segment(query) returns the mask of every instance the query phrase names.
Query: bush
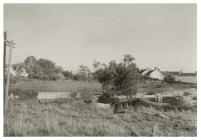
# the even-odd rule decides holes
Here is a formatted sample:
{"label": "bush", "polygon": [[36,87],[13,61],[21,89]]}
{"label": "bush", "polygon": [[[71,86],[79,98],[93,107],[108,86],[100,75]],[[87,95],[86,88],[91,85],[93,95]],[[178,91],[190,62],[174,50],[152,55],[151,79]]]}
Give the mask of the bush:
{"label": "bush", "polygon": [[32,90],[27,90],[19,88],[13,88],[12,90],[12,87],[9,91],[9,95],[12,94],[15,96],[18,96],[20,100],[21,99],[32,99],[37,97],[38,93],[36,91]]}
{"label": "bush", "polygon": [[183,96],[188,96],[192,94],[188,92],[184,92]]}
{"label": "bush", "polygon": [[107,93],[103,93],[103,94],[99,96],[98,101],[99,103],[112,104],[114,96],[111,94]]}
{"label": "bush", "polygon": [[167,75],[166,77],[165,75],[164,81],[168,83],[174,83],[175,81],[175,77],[172,75]]}
{"label": "bush", "polygon": [[165,87],[165,86],[161,84],[158,84],[154,87],[157,88],[161,88]]}
{"label": "bush", "polygon": [[[87,103],[88,104],[92,103],[93,101],[92,90],[88,88],[83,88],[77,91],[79,94],[80,92],[80,99],[84,101],[83,102]],[[77,93],[75,94],[77,97]]]}
{"label": "bush", "polygon": [[74,75],[73,75],[72,79],[78,81],[86,81],[87,79],[84,75],[76,74]]}
{"label": "bush", "polygon": [[168,103],[173,106],[181,106],[179,107],[184,106],[186,105],[186,103],[183,97],[181,96],[176,96],[172,97],[163,97],[162,102],[164,103]]}
{"label": "bush", "polygon": [[76,91],[74,91],[69,95],[73,98],[76,99],[78,95]]}
{"label": "bush", "polygon": [[191,100],[197,100],[197,97],[195,96],[191,98],[193,99]]}
{"label": "bush", "polygon": [[153,95],[157,94],[153,91],[150,91],[145,94],[147,95]]}

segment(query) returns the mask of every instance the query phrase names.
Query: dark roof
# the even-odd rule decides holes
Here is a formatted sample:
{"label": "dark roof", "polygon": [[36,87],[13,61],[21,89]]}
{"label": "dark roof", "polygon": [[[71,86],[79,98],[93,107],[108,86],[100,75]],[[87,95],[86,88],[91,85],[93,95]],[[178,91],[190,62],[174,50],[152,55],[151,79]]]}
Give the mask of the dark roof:
{"label": "dark roof", "polygon": [[148,76],[155,70],[150,70],[149,72],[144,75]]}
{"label": "dark roof", "polygon": [[143,73],[146,69],[143,69],[139,71],[141,72],[139,73]]}

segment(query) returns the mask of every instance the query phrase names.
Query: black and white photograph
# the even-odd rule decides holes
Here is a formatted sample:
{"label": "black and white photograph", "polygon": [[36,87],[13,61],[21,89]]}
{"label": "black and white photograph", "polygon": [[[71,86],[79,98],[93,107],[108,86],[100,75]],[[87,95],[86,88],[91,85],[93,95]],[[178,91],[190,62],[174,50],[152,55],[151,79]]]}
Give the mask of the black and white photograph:
{"label": "black and white photograph", "polygon": [[2,34],[3,50],[3,87],[2,91],[3,105],[3,137],[127,137],[197,137],[197,38],[197,3],[191,3],[93,3],[14,3],[3,3],[3,30]]}

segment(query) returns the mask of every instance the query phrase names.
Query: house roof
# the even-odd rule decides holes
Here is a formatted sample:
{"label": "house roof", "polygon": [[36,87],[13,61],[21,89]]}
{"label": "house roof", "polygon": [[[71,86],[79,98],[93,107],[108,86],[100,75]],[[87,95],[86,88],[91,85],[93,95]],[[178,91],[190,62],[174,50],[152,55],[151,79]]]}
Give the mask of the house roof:
{"label": "house roof", "polygon": [[141,72],[139,73],[142,73],[146,70],[148,69],[143,69],[139,71]]}
{"label": "house roof", "polygon": [[[161,80],[164,78],[163,74],[158,70],[160,69],[146,69],[144,70],[145,69],[141,70],[141,74],[146,78],[156,79]],[[157,73],[154,73],[155,72]],[[153,73],[155,74],[152,74]]]}
{"label": "house roof", "polygon": [[148,76],[155,70],[151,70],[144,75]]}

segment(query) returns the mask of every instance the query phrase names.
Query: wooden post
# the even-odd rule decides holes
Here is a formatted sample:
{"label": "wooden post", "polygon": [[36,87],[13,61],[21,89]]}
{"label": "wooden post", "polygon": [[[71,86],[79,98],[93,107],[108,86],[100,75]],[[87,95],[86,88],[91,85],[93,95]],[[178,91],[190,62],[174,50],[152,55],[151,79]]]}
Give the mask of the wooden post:
{"label": "wooden post", "polygon": [[7,37],[7,33],[5,30],[4,35],[4,52],[3,56],[4,62],[3,60],[4,69],[4,73],[3,71],[4,76],[3,81],[4,79],[3,84],[4,85],[3,88],[4,86],[3,90],[4,96],[3,94],[4,98],[3,96],[4,100],[4,113],[5,111],[6,98],[5,93],[5,79],[6,65],[6,43]]}
{"label": "wooden post", "polygon": [[6,32],[4,35],[4,41],[5,48],[5,50],[7,45],[9,48],[9,54],[8,63],[7,78],[6,86],[5,93],[5,101],[4,112],[6,112],[8,99],[9,84],[10,82],[10,69],[11,65],[12,53],[12,49],[13,49],[15,44],[14,43],[13,41],[9,41],[5,40],[6,38],[7,40],[6,36]]}

